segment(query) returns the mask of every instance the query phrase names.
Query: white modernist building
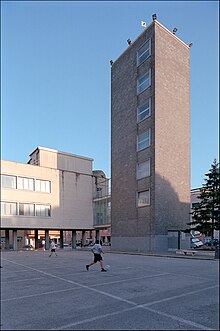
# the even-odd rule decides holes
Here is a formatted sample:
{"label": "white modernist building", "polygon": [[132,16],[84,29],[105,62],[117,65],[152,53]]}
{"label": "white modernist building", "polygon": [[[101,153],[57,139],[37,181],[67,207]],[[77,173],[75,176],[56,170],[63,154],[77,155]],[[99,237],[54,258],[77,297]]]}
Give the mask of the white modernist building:
{"label": "white modernist building", "polygon": [[62,246],[63,238],[63,231],[72,231],[72,247],[76,247],[76,231],[80,230],[83,232],[93,230],[93,178],[92,165],[93,159],[42,147],[38,147],[30,154],[30,158],[27,164],[2,160],[1,163],[1,229],[5,231],[6,247],[9,242],[9,231],[12,230],[13,244],[15,250],[17,247],[17,230],[35,230],[35,248],[37,247],[38,237],[38,230],[44,230],[45,234],[46,248],[49,248],[49,231],[60,230],[60,240]]}

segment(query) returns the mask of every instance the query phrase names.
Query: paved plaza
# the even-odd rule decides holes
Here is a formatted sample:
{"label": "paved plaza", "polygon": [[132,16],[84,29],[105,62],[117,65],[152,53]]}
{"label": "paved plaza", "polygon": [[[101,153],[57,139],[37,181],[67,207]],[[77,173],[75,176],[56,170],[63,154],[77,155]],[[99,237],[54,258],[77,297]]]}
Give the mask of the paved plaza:
{"label": "paved plaza", "polygon": [[8,330],[219,330],[219,260],[211,259],[135,255],[129,254],[118,254],[108,251],[104,256],[105,263],[111,266],[107,272],[101,272],[98,263],[87,272],[85,266],[93,259],[90,251],[77,249],[78,250],[58,250],[59,257],[48,257],[49,251],[10,251],[1,253],[1,310],[1,330]]}

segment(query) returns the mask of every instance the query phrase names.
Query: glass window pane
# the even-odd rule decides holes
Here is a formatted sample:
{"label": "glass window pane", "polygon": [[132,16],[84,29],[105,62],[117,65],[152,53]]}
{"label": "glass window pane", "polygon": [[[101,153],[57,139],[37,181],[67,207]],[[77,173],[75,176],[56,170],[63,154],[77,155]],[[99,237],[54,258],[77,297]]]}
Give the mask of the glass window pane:
{"label": "glass window pane", "polygon": [[24,185],[23,182],[23,178],[19,177],[18,178],[18,183],[17,181],[18,185],[18,189],[23,189]]}
{"label": "glass window pane", "polygon": [[50,206],[46,206],[46,216],[49,217],[51,216],[51,211],[50,213],[51,209]]}
{"label": "glass window pane", "polygon": [[11,188],[16,189],[16,176],[2,175],[1,174],[1,179],[2,187],[5,188]]}
{"label": "glass window pane", "polygon": [[151,83],[150,80],[150,68],[148,72],[149,73],[147,73],[143,76],[138,79],[138,88],[137,86],[138,93],[142,92],[143,90],[149,87]]}
{"label": "glass window pane", "polygon": [[29,190],[33,191],[34,189],[34,179],[29,179]]}
{"label": "glass window pane", "polygon": [[149,39],[138,51],[137,63],[138,65],[145,61],[151,54],[151,40]]}
{"label": "glass window pane", "polygon": [[46,217],[50,217],[51,215],[51,207],[47,205],[36,205],[36,216]]}
{"label": "glass window pane", "polygon": [[32,190],[33,192],[33,185],[34,181],[33,178],[18,177],[18,189],[28,190]]}
{"label": "glass window pane", "polygon": [[138,142],[137,149],[140,150],[150,146],[150,128],[149,130],[145,132],[138,135]]}
{"label": "glass window pane", "polygon": [[36,191],[40,191],[40,181],[39,180],[35,180],[35,189]]}
{"label": "glass window pane", "polygon": [[143,120],[151,115],[151,99],[149,98],[146,103],[145,103],[142,105],[138,107],[137,112],[137,120],[139,121]]}
{"label": "glass window pane", "polygon": [[35,190],[41,192],[45,192],[50,193],[51,191],[51,185],[50,181],[42,180],[38,180],[38,178],[35,182]]}
{"label": "glass window pane", "polygon": [[20,203],[19,204],[19,215],[24,215],[24,204]]}
{"label": "glass window pane", "polygon": [[140,85],[144,83],[145,82],[147,78],[147,74],[144,75],[144,76],[139,79],[139,83]]}
{"label": "glass window pane", "polygon": [[46,192],[49,193],[51,192],[50,187],[50,181],[46,181]]}
{"label": "glass window pane", "polygon": [[150,176],[150,160],[147,160],[147,161],[140,163],[137,165],[137,179],[139,179]]}
{"label": "glass window pane", "polygon": [[146,206],[150,204],[150,192],[148,189],[147,191],[139,192],[138,193],[138,207]]}
{"label": "glass window pane", "polygon": [[40,206],[38,205],[35,206],[36,210],[36,216],[40,216]]}
{"label": "glass window pane", "polygon": [[6,216],[17,215],[17,203],[5,202],[1,202],[1,211],[2,215]]}
{"label": "glass window pane", "polygon": [[19,215],[30,216],[35,216],[34,209],[34,204],[20,203],[19,204]]}
{"label": "glass window pane", "polygon": [[24,189],[28,190],[28,179],[26,178],[24,178]]}

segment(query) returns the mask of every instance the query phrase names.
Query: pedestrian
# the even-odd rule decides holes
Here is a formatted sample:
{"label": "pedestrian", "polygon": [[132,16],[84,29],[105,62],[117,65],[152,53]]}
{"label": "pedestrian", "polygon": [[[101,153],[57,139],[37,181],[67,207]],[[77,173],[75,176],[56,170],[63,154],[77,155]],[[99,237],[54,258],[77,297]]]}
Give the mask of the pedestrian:
{"label": "pedestrian", "polygon": [[50,245],[51,251],[51,252],[49,256],[50,258],[53,252],[54,253],[55,253],[56,256],[58,256],[56,252],[56,245],[53,239],[52,240]]}
{"label": "pedestrian", "polygon": [[86,265],[86,270],[88,271],[90,266],[91,266],[97,263],[98,262],[100,263],[101,271],[101,272],[105,272],[107,271],[104,267],[104,263],[103,261],[102,254],[104,254],[104,251],[102,250],[102,246],[100,245],[99,240],[96,240],[96,241],[91,250],[94,255],[94,259],[90,264]]}

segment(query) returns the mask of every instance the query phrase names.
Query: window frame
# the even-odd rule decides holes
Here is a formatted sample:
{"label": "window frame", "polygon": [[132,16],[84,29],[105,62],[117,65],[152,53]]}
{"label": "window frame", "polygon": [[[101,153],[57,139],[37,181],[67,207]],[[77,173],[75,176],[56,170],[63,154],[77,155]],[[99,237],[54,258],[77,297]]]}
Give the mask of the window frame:
{"label": "window frame", "polygon": [[[147,118],[149,118],[151,115],[152,100],[151,97],[149,97],[146,102],[141,105],[137,107],[137,123],[139,123]],[[141,114],[145,113],[144,112],[148,113],[146,112],[149,111],[148,115],[147,115],[143,118],[141,119],[139,118]],[[148,107],[145,107],[143,111],[139,112],[140,108],[144,107],[148,102]]]}
{"label": "window frame", "polygon": [[[42,179],[37,179],[39,178],[35,179],[35,190],[36,192],[47,193],[51,193],[52,189],[51,181],[50,180]],[[42,190],[42,186],[44,182],[45,186],[45,190]],[[46,190],[47,186],[47,183],[49,183],[49,191]],[[39,189],[37,189],[37,186],[39,186]]]}
{"label": "window frame", "polygon": [[[150,193],[151,195],[150,190],[151,189],[149,189],[142,191],[138,191],[137,194],[137,208],[139,208],[146,207],[151,205],[151,198]],[[141,204],[140,203],[140,199],[139,195],[143,193],[146,193],[144,192],[148,192],[148,194],[147,198],[149,198],[148,201],[149,199],[149,204],[148,202]]]}
{"label": "window frame", "polygon": [[[17,177],[18,176],[14,175],[1,174],[1,188],[8,189],[17,189]],[[3,179],[4,177],[11,178],[15,179],[13,181],[15,185],[14,187],[12,186],[4,186],[3,183]]]}
{"label": "window frame", "polygon": [[[20,190],[35,191],[35,182],[34,178],[29,177],[17,176],[17,189]],[[25,180],[28,180],[28,188],[25,188],[24,185],[25,187]],[[20,181],[21,179],[23,184],[24,184],[23,187],[21,187],[19,187]],[[32,189],[30,188],[31,184],[30,186],[30,181],[32,181]]]}
{"label": "window frame", "polygon": [[[137,93],[138,95],[147,89],[151,86],[151,68],[149,68],[148,71],[139,77],[138,76],[137,83]],[[148,85],[141,90],[140,91],[140,86],[144,84],[144,83],[148,81],[149,79],[149,81]],[[147,77],[148,78],[141,83],[141,84],[139,83],[141,79],[143,79],[146,75]]]}
{"label": "window frame", "polygon": [[[137,152],[141,151],[142,150],[151,146],[151,128],[148,128],[147,131],[141,132],[143,133],[138,134],[137,139]],[[139,136],[144,134],[145,133],[149,133],[148,137],[140,141],[139,140]],[[149,140],[149,144],[148,145],[141,148],[140,149],[140,144],[148,140]]]}
{"label": "window frame", "polygon": [[[151,176],[151,160],[150,158],[142,162],[137,162],[136,169],[136,179],[138,180],[142,180],[140,179],[146,178]],[[139,170],[139,165],[143,164],[141,165],[146,164],[144,163],[148,164],[148,169],[146,170],[150,170],[146,173],[148,174],[141,175]],[[143,171],[142,172],[143,174]]]}
{"label": "window frame", "polygon": [[[18,215],[24,217],[35,217],[35,204],[33,203],[27,203],[19,202],[18,211]],[[23,213],[24,214],[20,213],[20,209],[23,204]],[[31,214],[31,208],[30,210],[31,205],[33,208],[33,214]],[[29,213],[27,213],[27,208],[24,207],[29,207]]]}
{"label": "window frame", "polygon": [[[7,201],[1,201],[1,215],[4,216],[17,216],[18,214],[18,204],[17,202]],[[11,211],[11,205],[15,205],[15,213],[6,213],[2,212],[4,211],[4,205],[10,205],[9,207]]]}
{"label": "window frame", "polygon": [[[137,66],[139,66],[147,60],[151,55],[151,40],[153,39],[149,38],[146,42],[144,42],[137,51]],[[144,46],[145,48],[145,46],[148,42],[149,44],[149,45],[147,49],[140,55],[139,54],[139,53]],[[149,51],[149,53],[146,58],[145,58],[141,61],[140,59],[143,55],[144,54],[147,52]]]}
{"label": "window frame", "polygon": [[[35,216],[38,217],[44,217],[46,218],[51,217],[51,205],[47,204],[43,204],[37,203],[35,205]],[[39,211],[36,209],[40,207],[45,207],[45,215],[43,215],[41,214],[42,212],[41,208],[40,210],[40,215],[37,215],[37,214]],[[49,209],[49,212],[47,216],[46,214],[46,209],[47,211],[46,207],[49,207],[48,211]]]}

